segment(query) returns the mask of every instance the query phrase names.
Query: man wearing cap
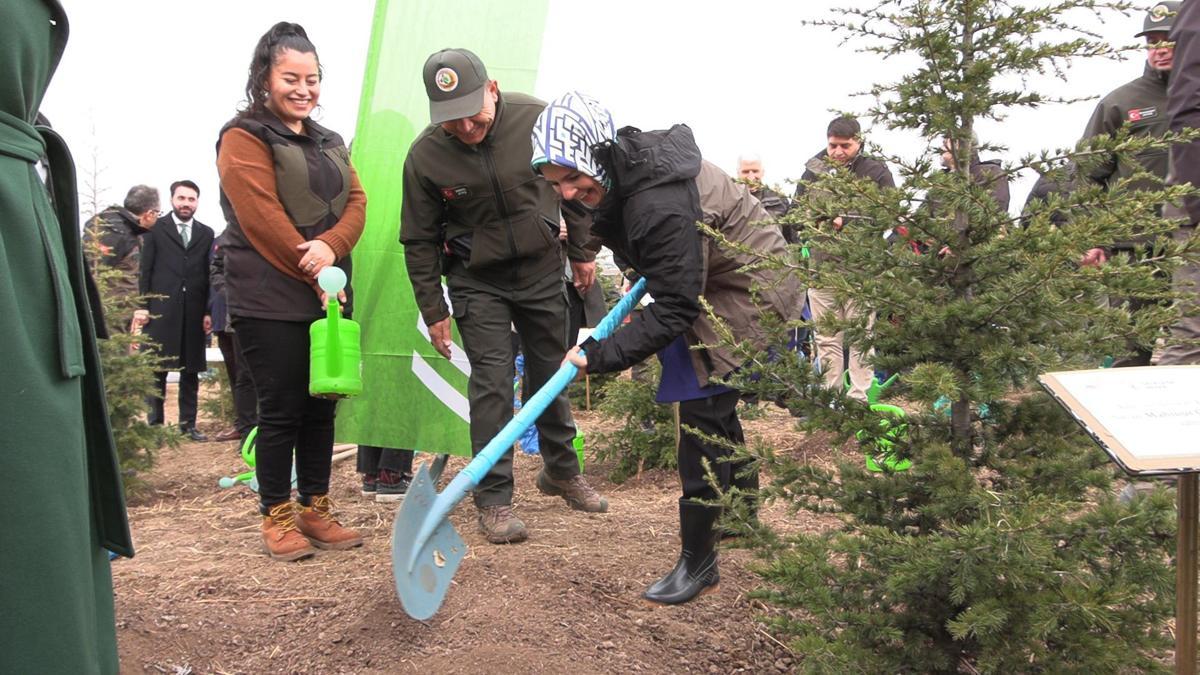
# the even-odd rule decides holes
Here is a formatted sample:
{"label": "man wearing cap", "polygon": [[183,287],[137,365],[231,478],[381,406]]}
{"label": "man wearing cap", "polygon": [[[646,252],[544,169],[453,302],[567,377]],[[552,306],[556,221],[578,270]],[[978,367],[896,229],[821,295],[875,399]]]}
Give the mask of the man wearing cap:
{"label": "man wearing cap", "polygon": [[[568,220],[567,252],[576,287],[585,292],[595,279],[594,252],[585,249],[589,223],[573,214],[560,212],[560,202],[550,185],[532,173],[530,135],[545,102],[517,93],[502,94],[477,56],[466,49],[446,49],[433,54],[424,65],[423,79],[430,102],[431,125],[418,135],[405,159],[400,236],[415,297],[435,349],[449,359],[451,342],[450,320],[453,315],[472,368],[468,385],[472,450],[477,454],[512,417],[513,353],[509,333],[514,326],[523,344],[529,395],[538,390],[559,367],[567,348],[568,306],[558,232],[560,215]],[[536,482],[542,493],[562,496],[572,508],[590,512],[606,512],[608,503],[584,481],[571,444],[576,431],[565,394],[560,394],[536,423],[544,466]],[[480,528],[492,544],[526,540],[526,527],[512,512],[513,481],[511,449],[480,482],[474,493]],[[451,308],[444,300],[440,279],[445,274]]]}
{"label": "man wearing cap", "polygon": [[[1147,63],[1141,76],[1115,89],[1100,100],[1083,134],[1084,140],[1099,136],[1113,136],[1127,124],[1132,135],[1139,136],[1161,137],[1168,131],[1169,123],[1167,112],[1168,84],[1174,57],[1174,46],[1166,42],[1180,5],[1179,0],[1165,0],[1153,6],[1144,19],[1142,30],[1135,35],[1145,39],[1147,47]],[[1085,169],[1079,177],[1109,188],[1140,170],[1145,170],[1161,180],[1141,179],[1131,184],[1134,190],[1155,190],[1160,188],[1168,173],[1168,152],[1165,148],[1142,152],[1133,160],[1110,155],[1095,165]],[[1081,261],[1084,266],[1102,264],[1113,255],[1137,255],[1148,245],[1143,241],[1125,241],[1089,249]],[[1150,365],[1151,351],[1143,346],[1130,344],[1133,356],[1117,360],[1116,367]],[[1113,298],[1112,303],[1128,303],[1132,311],[1142,306],[1138,300]]]}
{"label": "man wearing cap", "polygon": [[[1175,42],[1175,56],[1179,64],[1169,90],[1169,118],[1171,131],[1200,128],[1200,4],[1194,1],[1182,5],[1170,35]],[[1158,365],[1200,365],[1200,263],[1192,261],[1174,270],[1173,288],[1184,296],[1179,300],[1180,317],[1172,328],[1171,336],[1158,361]],[[1171,150],[1169,180],[1171,184],[1189,184],[1200,188],[1200,139],[1174,145]],[[1170,205],[1165,210],[1165,215],[1183,220],[1175,234],[1176,240],[1183,241],[1196,236],[1196,227],[1200,220],[1200,197],[1192,196],[1185,199],[1182,205]]]}

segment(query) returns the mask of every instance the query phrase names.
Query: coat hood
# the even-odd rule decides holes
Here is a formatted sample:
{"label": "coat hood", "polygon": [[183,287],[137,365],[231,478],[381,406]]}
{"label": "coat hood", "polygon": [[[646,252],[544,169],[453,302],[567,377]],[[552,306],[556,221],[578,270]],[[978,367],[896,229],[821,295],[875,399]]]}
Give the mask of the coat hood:
{"label": "coat hood", "polygon": [[663,184],[694,179],[700,172],[702,157],[690,128],[682,124],[677,124],[666,130],[645,132],[632,127],[624,127],[618,131],[616,141],[604,143],[594,149],[597,158],[605,167],[613,182],[613,191],[623,198]]}

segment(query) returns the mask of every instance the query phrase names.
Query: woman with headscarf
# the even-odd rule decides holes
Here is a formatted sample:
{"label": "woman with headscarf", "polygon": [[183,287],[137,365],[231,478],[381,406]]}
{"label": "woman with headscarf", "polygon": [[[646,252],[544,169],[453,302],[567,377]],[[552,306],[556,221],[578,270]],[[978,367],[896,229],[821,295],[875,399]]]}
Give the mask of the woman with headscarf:
{"label": "woman with headscarf", "polygon": [[[786,245],[779,229],[748,190],[712,164],[703,160],[689,128],[680,124],[663,131],[642,132],[629,126],[616,131],[609,111],[597,101],[577,92],[569,92],[548,105],[533,128],[533,166],[562,196],[595,210],[592,232],[647,281],[647,291],[655,300],[628,325],[604,341],[589,340],[566,356],[584,372],[597,373],[623,370],[657,352],[663,366],[657,400],[680,403],[680,420],[683,426],[739,444],[745,442],[736,409],[740,393],[724,382],[741,364],[731,349],[717,345],[722,341],[712,318],[702,310],[701,295],[737,338],[766,349],[767,339],[759,324],[760,313],[771,312],[790,320],[802,305],[803,293],[792,278],[782,279],[771,271],[742,269],[756,258],[733,251],[702,235],[696,223],[702,221],[731,240],[766,255],[783,255]],[[716,524],[722,509],[711,502],[720,496],[709,483],[706,468],[711,470],[722,493],[732,486],[748,494],[757,488],[757,469],[729,462],[730,450],[685,429],[679,441],[678,460],[683,495],[679,502],[681,553],[673,570],[646,590],[645,599],[665,604],[683,603],[718,585]],[[751,286],[755,287],[760,304],[751,300]]]}

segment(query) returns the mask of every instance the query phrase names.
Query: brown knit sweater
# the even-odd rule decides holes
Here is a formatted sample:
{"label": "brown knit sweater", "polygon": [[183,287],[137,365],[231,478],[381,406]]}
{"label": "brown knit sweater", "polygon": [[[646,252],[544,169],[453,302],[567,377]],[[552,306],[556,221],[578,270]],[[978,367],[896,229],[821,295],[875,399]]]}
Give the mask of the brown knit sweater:
{"label": "brown knit sweater", "polygon": [[[248,240],[268,262],[282,273],[316,287],[316,280],[303,272],[298,265],[304,253],[297,247],[305,241],[291,221],[277,195],[274,162],[270,149],[261,141],[243,129],[231,128],[224,134],[217,160],[218,169],[222,187]],[[366,196],[356,173],[351,166],[351,186],[347,204],[336,226],[315,238],[329,245],[337,259],[345,258],[357,242],[364,228]]]}

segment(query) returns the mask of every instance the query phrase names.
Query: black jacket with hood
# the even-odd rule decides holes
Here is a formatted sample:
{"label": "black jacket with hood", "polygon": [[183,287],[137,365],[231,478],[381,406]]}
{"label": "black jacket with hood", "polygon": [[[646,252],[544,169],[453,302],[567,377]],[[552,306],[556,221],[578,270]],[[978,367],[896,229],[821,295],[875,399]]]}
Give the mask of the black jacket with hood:
{"label": "black jacket with hood", "polygon": [[[729,240],[765,254],[784,255],[786,245],[778,227],[769,226],[769,216],[745,185],[737,183],[713,164],[704,161],[688,127],[678,124],[667,130],[644,132],[628,127],[619,130],[615,139],[593,149],[612,182],[594,217],[592,232],[647,280],[647,292],[655,299],[631,324],[600,343],[587,348],[588,371],[607,372],[626,368],[658,352],[682,334],[690,345],[693,370],[701,387],[725,376],[740,365],[732,351],[719,346],[697,349],[697,345],[715,345],[721,340],[710,317],[701,308],[700,295],[737,338],[765,349],[768,337],[761,330],[760,314],[770,310],[784,319],[796,318],[802,305],[803,291],[793,277],[778,278],[776,271],[743,269],[753,258],[737,253],[702,235],[696,223],[703,222]],[[758,305],[752,297],[751,287],[757,292]]]}

